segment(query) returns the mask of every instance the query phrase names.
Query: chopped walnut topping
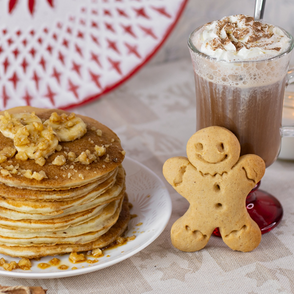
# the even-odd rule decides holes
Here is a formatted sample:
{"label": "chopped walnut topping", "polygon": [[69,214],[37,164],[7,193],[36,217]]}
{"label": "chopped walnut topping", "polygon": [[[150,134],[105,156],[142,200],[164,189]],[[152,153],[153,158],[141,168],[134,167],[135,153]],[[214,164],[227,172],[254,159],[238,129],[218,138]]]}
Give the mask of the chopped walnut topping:
{"label": "chopped walnut topping", "polygon": [[118,245],[122,245],[128,242],[129,241],[131,241],[135,239],[137,237],[134,235],[129,237],[125,237],[119,236],[115,241]]}
{"label": "chopped walnut topping", "polygon": [[0,130],[4,136],[13,139],[18,130],[24,126],[36,122],[42,123],[41,122],[40,118],[37,117],[34,112],[32,113],[26,113],[10,114],[6,111],[5,110],[4,115],[0,115]]}
{"label": "chopped walnut topping", "polygon": [[23,171],[23,176],[25,176],[27,178],[32,179],[32,171],[30,170],[27,170]]}
{"label": "chopped walnut topping", "polygon": [[50,155],[55,152],[58,142],[57,138],[51,127],[45,128],[42,123],[38,122],[33,122],[35,123],[30,124],[19,129],[15,135],[14,140],[14,145],[18,151],[26,154],[28,158],[33,159],[37,159],[41,157],[47,158]]}
{"label": "chopped walnut topping", "polygon": [[30,179],[35,179],[39,181],[40,181],[45,178],[47,178],[47,176],[45,172],[44,171],[36,172],[37,171],[32,172],[31,170],[22,170],[22,175],[27,178]]}
{"label": "chopped walnut topping", "polygon": [[102,135],[102,130],[98,129],[96,132],[97,135],[101,137]]}
{"label": "chopped walnut topping", "polygon": [[100,157],[101,156],[103,156],[106,152],[106,148],[103,146],[99,146],[95,145],[94,150],[95,148],[96,155]]}
{"label": "chopped walnut topping", "polygon": [[6,161],[7,159],[7,157],[3,155],[0,154],[0,163],[2,163]]}
{"label": "chopped walnut topping", "polygon": [[16,149],[13,147],[4,147],[0,152],[0,154],[6,156],[8,158],[10,158],[14,156],[16,152]]}
{"label": "chopped walnut topping", "polygon": [[16,166],[16,167],[12,165],[7,165],[5,169],[11,173],[9,174],[13,174],[13,175],[17,173],[17,170],[18,166]]}
{"label": "chopped walnut topping", "polygon": [[45,162],[46,164],[46,159],[43,157],[39,157],[41,158],[35,159],[35,163],[41,166],[44,166]]}
{"label": "chopped walnut topping", "polygon": [[86,125],[81,118],[77,117],[74,113],[69,114],[63,113],[59,115],[55,112],[53,112],[48,120],[44,122],[44,125],[50,125],[56,133],[59,138],[60,141],[64,141],[65,142],[74,140],[82,137],[87,131],[87,127]]}
{"label": "chopped walnut topping", "polygon": [[28,155],[24,152],[18,152],[15,157],[18,161],[19,160],[26,161],[28,159]]}
{"label": "chopped walnut topping", "polygon": [[62,146],[61,145],[57,145],[56,149],[57,151],[61,151],[62,150]]}
{"label": "chopped walnut topping", "polygon": [[11,171],[15,169],[16,168],[12,165],[8,165],[10,166],[6,166],[5,169],[8,169],[6,170]]}
{"label": "chopped walnut topping", "polygon": [[56,156],[56,157],[52,163],[53,165],[57,165],[60,166],[65,164],[66,162],[66,157],[65,159],[64,155],[60,155]]}
{"label": "chopped walnut topping", "polygon": [[85,150],[87,151],[81,153],[76,160],[77,161],[78,161],[83,164],[87,165],[94,161],[96,158],[97,157],[88,150]]}
{"label": "chopped walnut topping", "polygon": [[120,236],[116,239],[116,243],[118,244],[122,244],[126,242],[125,238],[124,238]]}
{"label": "chopped walnut topping", "polygon": [[5,262],[7,261],[3,258],[1,258],[0,261],[0,266],[2,266],[4,270],[11,271],[18,268],[24,269],[26,270],[31,268],[31,263],[28,258],[23,258],[17,263],[14,261],[9,262],[11,263]]}
{"label": "chopped walnut topping", "polygon": [[105,159],[103,160],[106,162],[110,162],[110,159],[109,154],[107,154]]}
{"label": "chopped walnut topping", "polygon": [[70,161],[74,161],[76,158],[76,154],[75,153],[71,151],[71,152],[68,153],[67,156]]}
{"label": "chopped walnut topping", "polygon": [[5,270],[10,271],[11,271],[17,268],[17,263],[14,261],[9,262],[11,263],[5,263],[2,265]]}
{"label": "chopped walnut topping", "polygon": [[69,256],[69,260],[74,263],[76,263],[86,261],[87,258],[86,258],[84,254],[80,253],[82,254],[75,253],[77,252],[72,252]]}
{"label": "chopped walnut topping", "polygon": [[11,176],[11,174],[8,170],[4,169],[0,169],[2,170],[0,171],[3,176]]}
{"label": "chopped walnut topping", "polygon": [[38,180],[39,181],[43,179],[45,177],[43,175],[37,172],[35,172],[32,174],[32,178]]}
{"label": "chopped walnut topping", "polygon": [[22,258],[18,263],[18,267],[23,270],[30,270],[32,265],[30,260],[27,258]]}
{"label": "chopped walnut topping", "polygon": [[4,162],[9,158],[13,157],[16,152],[16,149],[12,147],[4,147],[0,152],[0,163]]}
{"label": "chopped walnut topping", "polygon": [[19,128],[23,126],[18,120],[13,120],[12,115],[6,111],[3,113],[5,114],[0,116],[0,129],[3,135],[12,139]]}
{"label": "chopped walnut topping", "polygon": [[104,256],[103,251],[99,248],[95,248],[97,249],[92,250],[92,256],[95,257],[95,258]]}

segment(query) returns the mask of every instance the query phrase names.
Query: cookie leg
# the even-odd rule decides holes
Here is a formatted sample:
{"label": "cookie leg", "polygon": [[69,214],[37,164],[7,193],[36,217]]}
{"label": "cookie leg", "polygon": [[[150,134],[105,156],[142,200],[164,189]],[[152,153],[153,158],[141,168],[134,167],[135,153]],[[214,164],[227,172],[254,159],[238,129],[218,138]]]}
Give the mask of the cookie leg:
{"label": "cookie leg", "polygon": [[[255,222],[251,222],[243,225],[241,229],[237,230],[233,230],[233,231],[226,235],[222,235],[223,240],[231,249],[244,252],[248,252],[254,250],[259,244],[261,240],[261,232],[258,226]],[[221,234],[222,234],[221,228],[220,230]]]}
{"label": "cookie leg", "polygon": [[182,251],[188,252],[192,252],[197,251],[205,247],[210,238],[211,234],[206,234],[202,233],[200,229],[195,229],[195,224],[189,224],[189,218],[184,216],[177,220],[173,225],[171,229],[171,240],[174,247]]}

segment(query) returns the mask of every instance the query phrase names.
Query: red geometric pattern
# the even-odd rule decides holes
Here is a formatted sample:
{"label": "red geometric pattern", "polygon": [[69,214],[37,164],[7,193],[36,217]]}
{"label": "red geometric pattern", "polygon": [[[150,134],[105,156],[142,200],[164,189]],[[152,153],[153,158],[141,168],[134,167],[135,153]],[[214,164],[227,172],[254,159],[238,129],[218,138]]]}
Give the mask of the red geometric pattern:
{"label": "red geometric pattern", "polygon": [[83,104],[98,98],[124,82],[142,67],[158,50],[174,27],[186,4],[187,0],[85,0],[81,1],[61,0],[8,0],[0,2],[0,110],[22,105],[29,105],[39,107],[53,107],[65,109]]}

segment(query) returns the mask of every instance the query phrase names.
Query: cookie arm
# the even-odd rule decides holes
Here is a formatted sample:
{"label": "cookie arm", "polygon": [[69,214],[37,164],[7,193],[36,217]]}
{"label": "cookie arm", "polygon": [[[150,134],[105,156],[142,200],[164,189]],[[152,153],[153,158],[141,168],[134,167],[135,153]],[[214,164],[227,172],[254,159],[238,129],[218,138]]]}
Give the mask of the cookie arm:
{"label": "cookie arm", "polygon": [[171,186],[178,192],[180,192],[183,181],[184,175],[189,164],[190,164],[187,158],[185,157],[174,157],[169,159],[164,163],[163,168],[163,174],[166,179]]}
{"label": "cookie arm", "polygon": [[246,178],[250,181],[252,181],[256,184],[261,180],[265,172],[265,164],[262,158],[256,155],[250,154],[246,155],[241,156],[236,166],[237,166],[245,171]]}

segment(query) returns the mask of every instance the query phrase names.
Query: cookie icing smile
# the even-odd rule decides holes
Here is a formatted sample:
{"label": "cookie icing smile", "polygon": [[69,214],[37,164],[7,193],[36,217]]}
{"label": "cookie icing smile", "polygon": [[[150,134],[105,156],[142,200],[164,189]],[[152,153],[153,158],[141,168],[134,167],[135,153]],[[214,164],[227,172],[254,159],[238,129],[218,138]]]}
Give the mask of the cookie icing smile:
{"label": "cookie icing smile", "polygon": [[215,164],[220,163],[226,160],[229,157],[225,154],[220,156],[222,157],[218,160],[213,161],[205,159],[204,158],[202,155],[198,154],[197,156],[199,157],[199,160],[203,160],[202,161],[207,163],[210,164]]}

